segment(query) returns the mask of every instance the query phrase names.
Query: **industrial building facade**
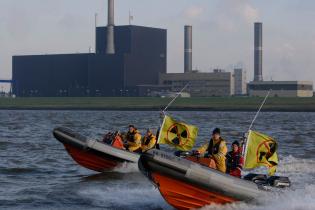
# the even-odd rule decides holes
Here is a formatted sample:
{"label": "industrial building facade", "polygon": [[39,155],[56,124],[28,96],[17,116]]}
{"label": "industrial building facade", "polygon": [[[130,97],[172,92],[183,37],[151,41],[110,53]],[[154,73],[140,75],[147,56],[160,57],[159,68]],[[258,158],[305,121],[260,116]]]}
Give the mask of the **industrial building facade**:
{"label": "industrial building facade", "polygon": [[246,87],[247,89],[246,80],[246,72],[241,68],[235,68],[234,71],[234,95],[238,96],[247,94],[246,93]]}
{"label": "industrial building facade", "polygon": [[159,80],[159,84],[162,85],[170,86],[171,91],[179,91],[187,84],[189,84],[185,91],[189,93],[193,97],[201,97],[224,96],[230,96],[234,94],[234,83],[233,76],[231,72],[226,72],[219,70],[214,70],[214,72],[204,73],[198,72],[176,73],[160,74]]}
{"label": "industrial building facade", "polygon": [[72,96],[82,95],[82,90],[84,93],[88,83],[87,79],[88,73],[89,54],[74,54],[70,55],[45,55],[23,56],[13,56],[13,93],[17,96],[31,97],[48,96],[59,96],[74,95]]}
{"label": "industrial building facade", "polygon": [[[43,55],[12,56],[12,88],[13,94],[19,97],[62,97],[70,96],[74,97],[91,96],[155,96],[172,94],[182,89],[185,85],[190,84],[186,90],[187,94],[193,97],[204,97],[221,96],[242,95],[246,94],[245,73],[242,69],[235,69],[234,74],[217,69],[210,73],[193,71],[192,54],[192,26],[186,25],[184,29],[184,73],[167,73],[167,31],[162,29],[130,25],[124,26],[114,26],[114,0],[108,0],[108,23],[106,27],[95,27],[96,39],[95,53]],[[254,80],[247,87],[249,96],[264,96],[271,88],[273,96],[290,96],[309,97],[313,96],[313,83],[300,81],[287,82],[263,81],[263,45],[262,38],[263,32],[262,23],[258,22],[254,24]]]}
{"label": "industrial building facade", "polygon": [[312,97],[313,95],[313,83],[309,81],[266,81],[262,82],[250,82],[248,85],[249,96],[257,96],[262,97],[266,96],[267,92],[270,91],[270,96],[277,97]]}
{"label": "industrial building facade", "polygon": [[70,96],[134,96],[138,95],[137,85],[154,84],[158,84],[158,75],[161,73],[166,73],[167,57],[167,31],[163,29],[127,25],[129,26],[115,26],[115,54],[106,54],[107,42],[107,27],[97,27],[96,32],[96,53],[74,54],[41,55],[21,56],[13,56],[12,64],[13,68],[12,72],[13,76],[13,95],[24,97],[47,97]]}
{"label": "industrial building facade", "polygon": [[254,80],[247,85],[248,93],[249,96],[254,96],[265,97],[270,90],[270,96],[279,97],[313,97],[313,81],[263,81],[263,68],[262,70],[263,62],[263,49],[262,40],[263,34],[262,23],[256,22],[254,25]]}

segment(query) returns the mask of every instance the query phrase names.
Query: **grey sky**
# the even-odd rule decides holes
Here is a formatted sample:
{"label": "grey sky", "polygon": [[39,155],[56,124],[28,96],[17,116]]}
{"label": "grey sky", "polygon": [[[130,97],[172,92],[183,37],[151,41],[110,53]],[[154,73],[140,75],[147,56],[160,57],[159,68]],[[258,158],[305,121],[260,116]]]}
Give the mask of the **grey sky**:
{"label": "grey sky", "polygon": [[[248,79],[252,80],[253,56],[253,21],[263,21],[264,39],[263,38],[264,53],[263,72],[265,81],[271,79],[278,80],[315,80],[314,68],[315,64],[315,28],[312,23],[315,18],[315,1],[309,0],[276,0],[252,1],[236,0],[122,0],[116,0],[116,25],[128,24],[128,11],[131,10],[134,17],[133,24],[140,25],[167,28],[168,32],[168,72],[183,72],[183,25],[188,24],[193,25],[193,66],[203,71],[208,71],[215,67],[223,68],[229,70],[235,65],[243,65],[248,72]],[[90,46],[94,46],[94,12],[99,13],[99,25],[106,25],[107,0],[0,0],[0,78],[11,78],[11,55],[87,52]]]}

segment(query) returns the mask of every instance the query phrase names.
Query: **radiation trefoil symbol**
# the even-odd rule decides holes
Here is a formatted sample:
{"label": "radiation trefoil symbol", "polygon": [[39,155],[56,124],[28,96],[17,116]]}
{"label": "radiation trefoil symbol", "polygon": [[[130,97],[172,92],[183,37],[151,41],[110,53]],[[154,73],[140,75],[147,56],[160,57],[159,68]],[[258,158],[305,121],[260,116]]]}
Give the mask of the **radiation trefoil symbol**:
{"label": "radiation trefoil symbol", "polygon": [[259,144],[258,149],[257,147],[256,154],[257,162],[260,163],[267,164],[268,166],[277,165],[277,164],[271,161],[269,161],[269,159],[274,153],[276,149],[277,145],[271,140],[266,140]]}
{"label": "radiation trefoil symbol", "polygon": [[176,124],[171,125],[167,131],[167,141],[168,141],[175,145],[179,146],[183,146],[187,143],[189,142],[190,134],[188,129],[185,125],[178,123],[174,123]]}

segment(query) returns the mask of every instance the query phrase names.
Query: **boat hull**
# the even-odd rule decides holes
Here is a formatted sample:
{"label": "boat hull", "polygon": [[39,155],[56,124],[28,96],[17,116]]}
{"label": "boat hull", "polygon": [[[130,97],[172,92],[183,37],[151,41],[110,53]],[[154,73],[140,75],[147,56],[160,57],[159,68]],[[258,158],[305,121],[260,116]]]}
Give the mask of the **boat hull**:
{"label": "boat hull", "polygon": [[217,204],[225,204],[240,201],[249,201],[259,196],[263,193],[256,184],[225,174],[213,169],[187,159],[176,157],[172,154],[155,150],[153,150],[141,155],[138,164],[140,171],[152,181],[158,188],[164,199],[172,206],[177,209],[183,209],[200,208],[206,205]]}
{"label": "boat hull", "polygon": [[122,161],[117,161],[110,157],[98,153],[97,151],[89,149],[83,149],[75,147],[69,144],[64,144],[64,146],[66,150],[72,158],[75,161],[80,165],[91,170],[97,171],[98,172],[102,172],[106,171],[111,170],[123,163]]}
{"label": "boat hull", "polygon": [[61,142],[64,146],[66,150],[75,162],[84,167],[98,172],[102,172],[112,170],[122,164],[126,162],[135,163],[138,161],[140,155],[135,153],[120,149],[114,147],[95,140],[89,139],[67,128],[60,127],[55,129],[54,129],[53,133],[56,139]]}
{"label": "boat hull", "polygon": [[238,201],[236,199],[219,194],[215,192],[211,192],[175,179],[170,177],[164,176],[158,173],[151,174],[153,182],[158,186],[159,186],[159,190],[164,199],[172,206],[177,209],[183,210],[190,209],[200,208],[207,205],[216,204],[225,204]]}

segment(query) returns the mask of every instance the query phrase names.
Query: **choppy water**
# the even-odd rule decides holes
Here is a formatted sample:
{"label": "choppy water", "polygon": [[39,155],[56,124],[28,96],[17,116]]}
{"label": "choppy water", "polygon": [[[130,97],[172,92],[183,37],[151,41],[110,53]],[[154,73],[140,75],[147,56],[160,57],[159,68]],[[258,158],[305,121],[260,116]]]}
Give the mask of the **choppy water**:
{"label": "choppy water", "polygon": [[[136,124],[141,131],[149,127],[156,128],[159,124],[159,113],[155,112],[91,111],[0,111],[0,209],[141,209],[171,209],[158,192],[138,171],[136,165],[128,165],[113,172],[101,174],[80,167],[68,156],[62,145],[53,138],[52,129],[57,126],[66,126],[78,131],[85,135],[92,137],[98,137],[105,132],[111,130],[125,130],[127,125],[131,123]],[[293,184],[292,188],[283,193],[273,194],[264,198],[260,198],[257,202],[248,204],[243,202],[225,206],[210,206],[205,209],[284,209],[294,210],[299,209],[315,209],[315,113],[261,113],[254,127],[255,129],[275,137],[280,144],[279,153],[280,159],[279,174],[289,176]],[[237,140],[242,133],[247,130],[254,113],[248,112],[170,112],[174,116],[200,127],[198,143],[201,144],[214,127],[221,127],[225,138],[230,142]]]}

